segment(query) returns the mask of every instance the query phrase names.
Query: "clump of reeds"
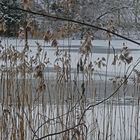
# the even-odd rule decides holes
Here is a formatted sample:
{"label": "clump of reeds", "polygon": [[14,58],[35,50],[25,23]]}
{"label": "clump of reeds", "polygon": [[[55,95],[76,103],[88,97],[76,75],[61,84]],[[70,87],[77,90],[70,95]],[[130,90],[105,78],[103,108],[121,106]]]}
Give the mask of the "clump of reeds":
{"label": "clump of reeds", "polygon": [[[128,114],[125,100],[126,92],[129,80],[127,76],[128,76],[129,67],[125,68],[130,65],[133,59],[127,47],[123,43],[123,47],[119,54],[114,54],[114,58],[112,63],[113,67],[120,66],[124,67],[123,76],[117,75],[111,79],[112,83],[108,83],[107,79],[109,66],[109,52],[108,50],[107,59],[103,57],[93,60],[92,47],[92,42],[91,33],[87,32],[81,42],[81,45],[79,51],[79,59],[75,61],[76,69],[73,74],[71,71],[71,50],[67,51],[60,51],[57,39],[57,35],[55,35],[48,30],[44,35],[45,44],[51,42],[51,46],[55,51],[55,58],[54,62],[50,62],[47,53],[48,53],[37,41],[35,46],[32,50],[28,41],[28,36],[25,37],[25,47],[19,49],[20,46],[1,46],[0,61],[1,65],[0,72],[1,79],[0,80],[0,87],[1,95],[0,93],[1,108],[0,129],[1,131],[0,136],[2,140],[8,140],[47,139],[59,139],[63,140],[68,139],[72,139],[85,140],[94,138],[98,140],[103,139],[107,140],[120,138],[123,139],[127,139],[127,131],[130,131],[130,139],[133,138],[132,133],[135,132],[135,139],[138,139],[138,131],[139,99],[138,97],[136,112],[135,110],[134,101],[131,110],[131,121]],[[135,69],[134,71],[137,77],[137,88],[134,87],[134,94],[139,91],[139,71]],[[100,76],[100,70],[102,67],[106,67],[106,71],[105,80],[102,80],[102,76]],[[53,68],[54,74],[51,80],[51,72],[46,72],[49,68],[49,64],[53,64]],[[101,79],[100,81],[95,80],[96,72],[97,72]],[[111,46],[111,34],[109,34],[109,50]],[[123,108],[121,105],[120,98],[123,97]],[[117,102],[118,107],[113,104],[115,99]],[[134,129],[129,127],[135,122]],[[35,54],[31,52],[37,47]],[[111,91],[107,89],[111,89],[112,94],[107,92]],[[61,32],[61,36],[64,36],[63,32]],[[68,29],[66,33],[68,36]],[[118,130],[117,134],[114,133]]]}

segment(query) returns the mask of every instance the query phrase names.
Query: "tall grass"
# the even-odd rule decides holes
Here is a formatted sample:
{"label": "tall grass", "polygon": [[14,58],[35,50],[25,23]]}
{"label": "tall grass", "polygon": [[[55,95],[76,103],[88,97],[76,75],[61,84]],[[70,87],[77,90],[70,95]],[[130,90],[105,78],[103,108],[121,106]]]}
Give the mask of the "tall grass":
{"label": "tall grass", "polygon": [[[64,50],[60,51],[56,39],[52,44],[55,48],[55,57],[53,73],[49,71],[49,64],[51,63],[46,51],[37,41],[35,48],[30,48],[30,44],[27,43],[28,39],[25,40],[25,47],[20,49],[20,46],[4,45],[0,48],[1,52],[0,57],[1,64],[0,75],[0,99],[1,103],[0,118],[0,134],[1,140],[37,140],[46,139],[50,140],[54,139],[61,140],[94,140],[92,139],[101,140],[130,140],[139,138],[139,85],[138,80],[131,83],[128,78],[129,74],[126,66],[132,64],[132,57],[127,47],[124,46],[118,55],[114,53],[114,58],[113,63],[114,67],[120,67],[123,71],[124,75],[118,75],[118,72],[114,73],[116,74],[112,79],[108,80],[108,70],[110,65],[104,57],[96,59],[94,62],[91,49],[91,39],[90,34],[86,34],[85,38],[80,47],[79,59],[75,61],[76,69],[73,73],[72,71],[71,64],[71,53]],[[131,88],[133,93],[130,95],[134,97],[128,102],[126,99],[127,92]],[[102,67],[106,67],[106,73],[105,77],[100,75],[100,70]],[[139,78],[138,71],[134,69],[135,75],[134,79]],[[97,80],[95,75],[96,71],[101,80]],[[37,48],[35,53],[32,52]],[[108,52],[108,60],[110,54]]]}

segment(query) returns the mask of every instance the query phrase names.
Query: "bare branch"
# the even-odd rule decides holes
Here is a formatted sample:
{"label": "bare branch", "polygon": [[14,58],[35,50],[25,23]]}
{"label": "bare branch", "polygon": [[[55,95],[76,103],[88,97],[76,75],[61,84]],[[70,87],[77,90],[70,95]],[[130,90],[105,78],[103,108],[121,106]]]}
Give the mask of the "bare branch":
{"label": "bare branch", "polygon": [[113,7],[112,9],[102,14],[98,17],[97,18],[96,20],[98,20],[102,18],[104,16],[110,13],[112,13],[125,8],[129,8],[127,7],[123,7],[119,8]]}
{"label": "bare branch", "polygon": [[35,140],[41,140],[51,136],[58,135],[66,132],[74,129],[79,126],[83,125],[83,123],[81,124],[79,124],[65,130],[58,132],[49,134]]}

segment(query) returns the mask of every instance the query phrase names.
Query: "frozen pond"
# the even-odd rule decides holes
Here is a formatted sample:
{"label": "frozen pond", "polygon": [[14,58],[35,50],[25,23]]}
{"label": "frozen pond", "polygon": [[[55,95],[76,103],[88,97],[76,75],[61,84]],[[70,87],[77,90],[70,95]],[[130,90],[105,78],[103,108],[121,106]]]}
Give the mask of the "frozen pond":
{"label": "frozen pond", "polygon": [[[140,47],[140,46],[137,45],[128,41],[120,40],[115,40],[111,41],[111,43],[110,48],[108,44],[109,44],[108,41],[102,40],[93,40],[92,43],[92,52],[89,56],[90,62],[91,60],[94,64],[95,61],[98,61],[98,58],[102,59],[104,57],[106,60],[107,68],[105,67],[101,67],[99,70],[97,66],[95,66],[95,73],[97,73],[97,70],[99,74],[106,74],[110,76],[113,75],[119,76],[124,75],[124,74],[127,70],[129,67],[128,74],[139,59]],[[79,52],[80,44],[80,40],[59,40],[58,43],[59,49],[62,53],[65,52],[70,53],[70,55],[71,63],[70,61],[71,67],[73,72],[76,71],[76,67],[81,55]],[[51,71],[53,70],[54,64],[57,58],[56,55],[56,48],[52,47],[51,48],[51,43],[47,43],[42,40],[29,40],[28,42],[30,49],[29,56],[32,56],[36,54],[37,50],[37,44],[35,43],[39,43],[42,47],[44,53],[46,52],[50,62],[49,67],[51,67],[45,70]],[[127,46],[131,56],[133,57],[133,60],[131,64],[126,66],[124,64],[118,65],[112,65],[112,63],[114,59],[114,55],[120,54],[123,47],[124,47],[123,44],[124,42],[126,47]],[[24,40],[14,39],[9,40],[11,39],[4,38],[6,39],[2,39],[2,44],[8,46],[12,45],[16,47],[17,50],[19,50],[23,49],[25,43]],[[139,64],[136,69],[138,69],[140,68],[140,64]],[[138,39],[137,42],[140,42]],[[99,78],[99,76],[95,77],[98,78]]]}

